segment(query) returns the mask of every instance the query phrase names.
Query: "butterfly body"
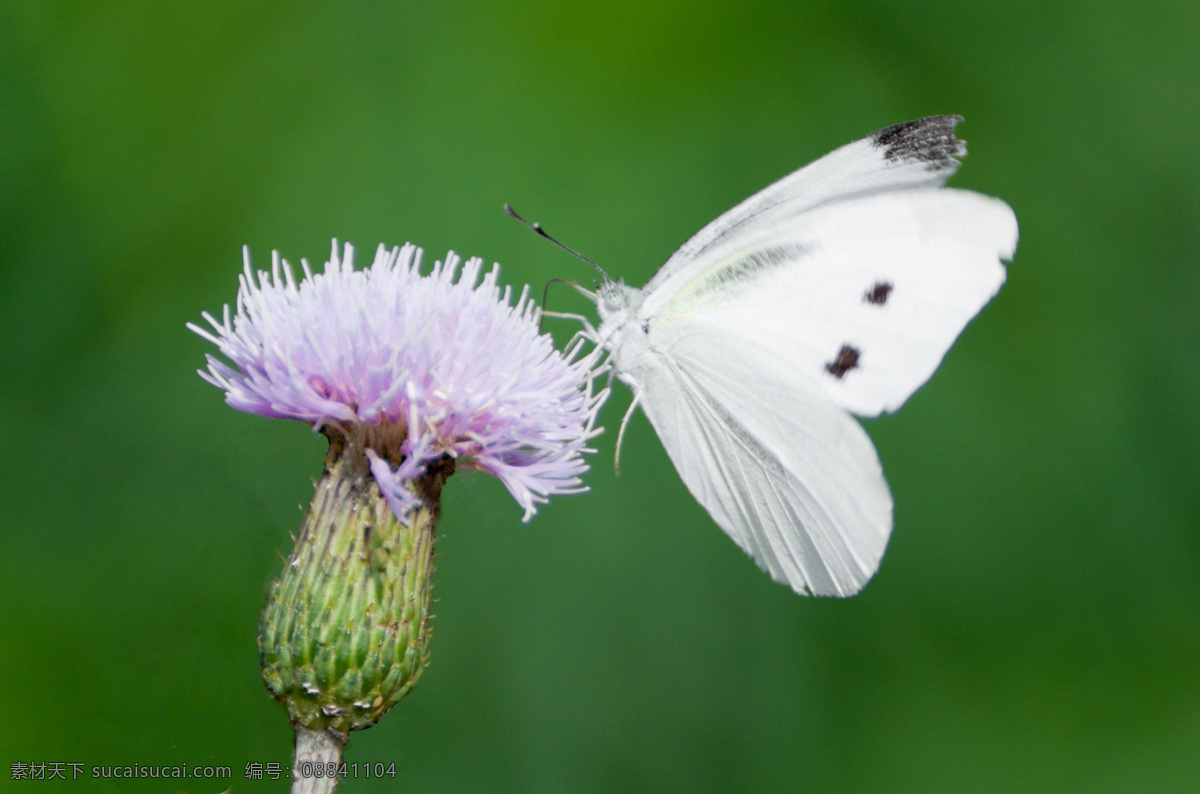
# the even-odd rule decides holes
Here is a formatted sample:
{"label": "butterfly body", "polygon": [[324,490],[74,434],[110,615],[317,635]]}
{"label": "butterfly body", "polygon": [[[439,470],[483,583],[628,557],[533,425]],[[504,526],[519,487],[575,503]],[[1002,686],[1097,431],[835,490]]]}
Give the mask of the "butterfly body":
{"label": "butterfly body", "polygon": [[592,340],[607,349],[616,375],[631,387],[688,489],[735,542],[775,578],[802,594],[849,596],[861,589],[877,570],[892,528],[892,500],[872,441],[852,415],[873,416],[896,409],[930,377],[963,327],[1001,287],[1017,238],[1016,218],[1004,202],[971,192],[942,188],[966,148],[952,133],[958,117],[942,115],[888,128],[828,154],[732,208],[686,242],[642,289],[606,279],[595,295],[601,323]]}

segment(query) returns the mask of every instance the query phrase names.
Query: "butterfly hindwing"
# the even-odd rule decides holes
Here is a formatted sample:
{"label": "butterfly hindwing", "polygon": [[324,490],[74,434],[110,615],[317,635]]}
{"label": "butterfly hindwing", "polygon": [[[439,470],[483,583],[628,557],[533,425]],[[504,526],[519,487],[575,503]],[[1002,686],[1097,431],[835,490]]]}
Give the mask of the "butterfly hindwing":
{"label": "butterfly hindwing", "polygon": [[793,371],[771,360],[769,353],[744,344],[699,322],[667,322],[654,335],[671,353],[639,369],[641,404],[685,484],[720,526],[776,580],[803,594],[847,596],[858,592],[877,570],[891,529],[892,502],[874,447],[859,424]]}

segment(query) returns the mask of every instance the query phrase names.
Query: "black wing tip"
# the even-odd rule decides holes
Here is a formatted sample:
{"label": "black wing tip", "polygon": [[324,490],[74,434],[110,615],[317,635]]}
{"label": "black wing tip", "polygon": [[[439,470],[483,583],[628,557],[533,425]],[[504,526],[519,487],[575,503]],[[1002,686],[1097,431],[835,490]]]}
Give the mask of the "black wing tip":
{"label": "black wing tip", "polygon": [[888,161],[924,162],[931,171],[952,170],[959,164],[956,158],[966,155],[965,143],[955,136],[954,127],[964,119],[957,115],[943,115],[928,117],[888,127],[868,136],[875,147],[883,150],[883,157]]}

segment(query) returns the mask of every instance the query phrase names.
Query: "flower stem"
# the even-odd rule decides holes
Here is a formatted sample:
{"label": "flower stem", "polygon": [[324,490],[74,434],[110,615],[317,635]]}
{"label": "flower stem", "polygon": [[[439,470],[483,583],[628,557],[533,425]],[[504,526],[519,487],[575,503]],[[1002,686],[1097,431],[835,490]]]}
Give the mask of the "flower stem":
{"label": "flower stem", "polygon": [[[292,770],[292,794],[332,794],[336,789],[339,779],[337,769],[341,764],[341,755],[345,742],[328,731],[313,731],[298,725],[296,730],[295,753]],[[314,774],[321,769],[325,774]]]}

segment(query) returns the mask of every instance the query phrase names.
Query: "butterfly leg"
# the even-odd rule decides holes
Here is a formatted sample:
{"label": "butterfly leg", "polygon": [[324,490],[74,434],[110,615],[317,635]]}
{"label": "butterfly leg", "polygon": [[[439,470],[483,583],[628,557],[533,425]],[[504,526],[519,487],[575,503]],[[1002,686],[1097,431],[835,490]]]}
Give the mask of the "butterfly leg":
{"label": "butterfly leg", "polygon": [[571,320],[580,322],[583,326],[586,334],[593,337],[596,336],[596,331],[586,316],[572,313],[564,313],[548,311],[542,311],[542,317]]}
{"label": "butterfly leg", "polygon": [[621,446],[627,425],[632,415],[640,400],[641,396],[640,390],[635,390],[633,399],[623,418],[619,429],[614,457],[614,468],[616,476],[620,475],[619,466],[619,455]]}

